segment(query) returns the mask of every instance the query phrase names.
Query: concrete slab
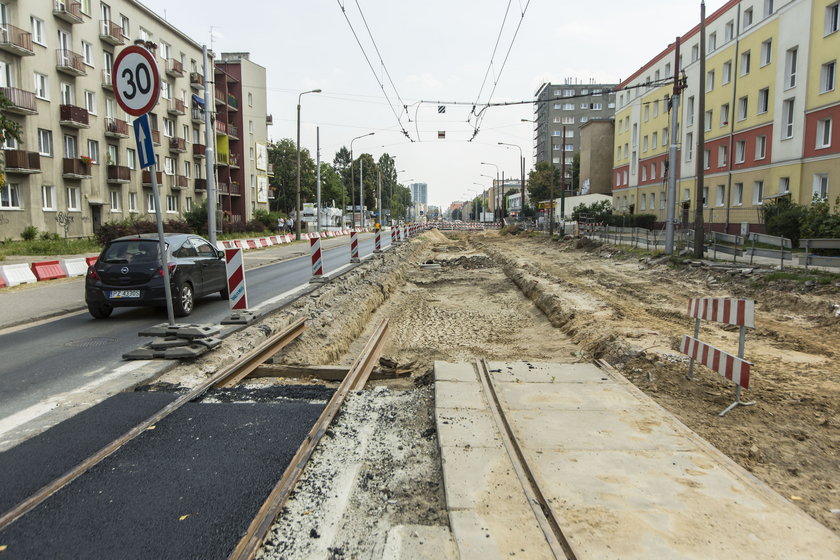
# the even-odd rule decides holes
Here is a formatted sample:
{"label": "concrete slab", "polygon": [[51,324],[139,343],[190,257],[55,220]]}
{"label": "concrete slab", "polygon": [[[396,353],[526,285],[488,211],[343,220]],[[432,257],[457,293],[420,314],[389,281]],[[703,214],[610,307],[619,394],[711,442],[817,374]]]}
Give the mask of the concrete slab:
{"label": "concrete slab", "polygon": [[488,410],[470,409],[462,408],[454,409],[436,408],[436,414],[438,429],[438,438],[441,447],[487,447],[502,448],[502,442],[493,419]]}
{"label": "concrete slab", "polygon": [[529,510],[502,514],[486,509],[481,511],[450,511],[451,530],[456,541],[460,560],[508,560],[512,558],[531,560],[556,560],[545,542],[545,538],[535,523],[533,513]]}
{"label": "concrete slab", "polygon": [[576,363],[564,364],[563,368],[559,371],[556,364],[537,362],[523,362],[509,363],[492,362],[487,363],[494,377],[494,381],[503,382],[551,383],[566,382],[607,382],[608,378],[605,373],[592,363]]}
{"label": "concrete slab", "polygon": [[472,383],[458,382],[436,381],[435,386],[435,398],[436,406],[443,408],[484,409],[487,405],[482,392],[481,386],[477,381]]}
{"label": "concrete slab", "polygon": [[579,410],[608,411],[634,408],[640,405],[640,400],[614,383],[600,382],[596,383],[536,383],[502,384],[497,387],[500,399],[507,410]]}
{"label": "concrete slab", "polygon": [[467,363],[463,363],[455,364],[443,362],[435,362],[434,366],[435,372],[435,377],[436,381],[449,381],[476,382],[479,381],[473,364]]}
{"label": "concrete slab", "polygon": [[416,525],[399,525],[391,528],[387,535],[384,549],[381,558],[385,560],[403,560],[407,559],[422,560],[458,560],[457,548],[448,527]]}

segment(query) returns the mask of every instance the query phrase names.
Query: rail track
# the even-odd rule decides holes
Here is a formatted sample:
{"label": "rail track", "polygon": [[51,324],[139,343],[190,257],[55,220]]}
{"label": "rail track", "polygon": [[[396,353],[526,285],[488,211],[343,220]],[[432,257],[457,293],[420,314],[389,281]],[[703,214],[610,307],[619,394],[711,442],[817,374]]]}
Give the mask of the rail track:
{"label": "rail track", "polygon": [[[303,333],[306,328],[305,321],[301,318],[274,335],[261,345],[238,359],[141,422],[23,500],[0,516],[0,531],[9,526],[134,439],[186,404],[200,397],[212,388],[226,388],[233,387]],[[388,331],[387,320],[383,320],[378,326],[362,351],[302,443],[283,474],[278,472],[279,480],[260,509],[230,558],[253,558],[258,548],[301,474],[313,452],[350,391],[363,388],[378,359]]]}

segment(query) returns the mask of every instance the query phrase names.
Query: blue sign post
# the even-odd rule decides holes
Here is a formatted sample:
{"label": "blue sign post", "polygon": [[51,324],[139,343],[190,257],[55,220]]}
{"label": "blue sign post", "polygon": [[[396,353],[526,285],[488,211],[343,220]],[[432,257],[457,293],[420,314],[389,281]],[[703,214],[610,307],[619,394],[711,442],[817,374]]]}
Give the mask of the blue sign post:
{"label": "blue sign post", "polygon": [[148,114],[143,114],[135,119],[133,124],[134,128],[140,167],[144,169],[156,164],[156,159],[154,151]]}

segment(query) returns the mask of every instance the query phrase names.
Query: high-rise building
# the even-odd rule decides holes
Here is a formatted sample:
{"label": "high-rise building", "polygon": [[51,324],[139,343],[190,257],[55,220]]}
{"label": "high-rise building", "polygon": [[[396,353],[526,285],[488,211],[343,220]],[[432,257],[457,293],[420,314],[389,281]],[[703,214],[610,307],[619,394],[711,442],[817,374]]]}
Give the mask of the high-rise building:
{"label": "high-rise building", "polygon": [[[0,237],[18,238],[25,227],[32,225],[45,232],[65,234],[71,237],[91,236],[102,223],[130,218],[152,219],[154,208],[149,171],[140,170],[131,118],[118,106],[112,87],[112,66],[118,52],[138,40],[152,48],[161,76],[161,99],[149,114],[157,162],[156,168],[164,220],[178,218],[204,198],[206,190],[204,123],[199,105],[205,95],[202,46],[135,0],[114,0],[106,4],[87,1],[7,2],[0,4],[0,92],[12,102],[5,115],[21,125],[21,141],[4,143],[5,181],[0,188]],[[246,219],[249,204],[237,208],[235,216]],[[247,189],[240,195],[247,200]]]}
{"label": "high-rise building", "polygon": [[[547,161],[560,168],[565,160],[567,177],[571,177],[574,154],[580,151],[580,126],[592,119],[600,119],[612,117],[615,111],[615,95],[612,91],[616,84],[584,84],[571,80],[567,80],[563,85],[547,83],[542,84],[535,94],[534,113],[534,139],[535,143],[534,152],[535,163]],[[562,131],[565,125],[565,137]]]}
{"label": "high-rise building", "polygon": [[416,204],[427,204],[427,183],[410,183],[410,189],[412,198],[412,202]]}
{"label": "high-rise building", "polygon": [[[837,56],[840,46],[837,0],[732,0],[707,17],[705,75],[700,76],[699,26],[682,35],[679,60],[675,60],[675,44],[669,45],[619,86],[627,90],[618,94],[612,183],[614,207],[619,211],[655,214],[660,222],[667,217],[666,183],[670,125],[669,102],[675,65],[685,73],[687,88],[682,91],[678,117],[679,152],[677,166],[676,217],[684,223],[693,220],[698,158],[704,167],[703,202],[705,223],[734,233],[760,228],[762,204],[777,197],[790,197],[794,202],[808,204],[815,196],[832,201],[840,192],[840,90],[837,86]],[[700,132],[699,96],[705,96],[704,130]],[[704,147],[698,151],[699,133],[704,134]]]}

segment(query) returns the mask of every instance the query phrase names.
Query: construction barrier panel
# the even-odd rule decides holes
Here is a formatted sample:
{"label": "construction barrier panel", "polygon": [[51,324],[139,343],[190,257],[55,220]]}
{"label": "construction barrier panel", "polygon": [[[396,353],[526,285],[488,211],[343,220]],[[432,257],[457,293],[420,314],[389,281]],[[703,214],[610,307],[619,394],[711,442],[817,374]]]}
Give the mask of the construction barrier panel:
{"label": "construction barrier panel", "polygon": [[749,376],[751,363],[733,355],[709,345],[688,335],[683,335],[680,348],[683,353],[741,387],[749,389]]}
{"label": "construction barrier panel", "polygon": [[247,299],[247,295],[242,254],[243,250],[241,248],[225,249],[227,277],[230,308],[233,310],[242,310],[248,308]]}
{"label": "construction barrier panel", "polygon": [[66,275],[62,269],[58,260],[48,261],[33,262],[31,265],[31,269],[38,281],[48,280],[66,277]]}
{"label": "construction barrier panel", "polygon": [[98,260],[98,256],[96,257],[86,257],[86,262],[88,266],[91,266],[95,264]]}
{"label": "construction barrier panel", "polygon": [[28,264],[24,263],[18,264],[6,265],[0,266],[0,277],[2,277],[6,286],[11,287],[26,283],[33,283],[37,282],[37,279],[31,270]]}
{"label": "construction barrier panel", "polygon": [[72,277],[85,276],[89,266],[85,258],[76,258],[72,259],[65,259],[61,261],[61,265],[64,272],[67,277]]}
{"label": "construction barrier panel", "polygon": [[378,253],[381,252],[381,232],[380,228],[377,227],[375,230],[375,247],[374,251]]}
{"label": "construction barrier panel", "polygon": [[310,239],[311,257],[313,278],[319,278],[323,276],[323,272],[321,252],[320,239],[318,238]]}
{"label": "construction barrier panel", "polygon": [[359,262],[359,257],[358,234],[354,230],[351,234],[351,241],[350,245],[351,253],[351,262]]}

